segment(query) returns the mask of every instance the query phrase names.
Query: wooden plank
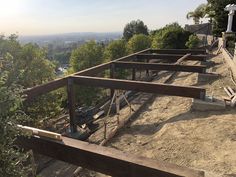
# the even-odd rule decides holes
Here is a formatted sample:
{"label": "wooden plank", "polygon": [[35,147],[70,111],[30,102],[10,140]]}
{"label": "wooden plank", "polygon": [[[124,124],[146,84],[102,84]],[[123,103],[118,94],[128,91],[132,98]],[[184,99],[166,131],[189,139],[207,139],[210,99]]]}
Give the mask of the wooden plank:
{"label": "wooden plank", "polygon": [[230,98],[231,100],[234,96],[228,89],[228,87],[224,87],[224,89],[227,94]]}
{"label": "wooden plank", "polygon": [[203,54],[204,55],[206,54],[206,50],[202,49],[150,49],[150,53],[166,54],[182,54],[191,53],[193,55]]}
{"label": "wooden plank", "polygon": [[114,89],[126,90],[130,90],[142,92],[154,93],[168,95],[173,96],[192,97],[190,98],[204,99],[205,97],[205,89],[197,87],[186,87],[173,85],[163,84],[152,83],[140,81],[135,81],[116,79],[100,78],[96,77],[78,76],[73,76],[74,80],[74,83],[81,85],[97,87],[102,87]]}
{"label": "wooden plank", "polygon": [[[138,60],[151,59],[163,59],[167,60],[176,61],[180,58],[184,56],[183,54],[138,54],[137,57]],[[205,55],[193,55],[189,56],[186,60],[201,61],[205,61],[207,56]]]}
{"label": "wooden plank", "polygon": [[48,131],[35,128],[26,126],[18,125],[16,126],[21,129],[23,130],[21,131],[23,131],[30,135],[34,135],[38,136],[52,139],[60,141],[62,141],[62,137],[61,134],[56,133]]}
{"label": "wooden plank", "polygon": [[62,136],[62,142],[42,138],[33,136],[29,138],[20,136],[15,143],[27,150],[31,149],[35,152],[60,160],[79,166],[105,174],[117,177],[142,177],[146,176],[151,177],[178,177],[182,176],[191,177],[203,177],[205,172],[190,169],[165,162],[150,159],[143,157],[139,157],[113,149],[92,144],[68,138]]}
{"label": "wooden plank", "polygon": [[191,54],[187,53],[189,54],[186,54],[180,58],[174,63],[175,65],[180,64],[185,60],[191,56]]}
{"label": "wooden plank", "polygon": [[133,68],[147,70],[157,70],[174,71],[190,72],[205,73],[206,69],[206,66],[186,65],[167,64],[165,64],[150,63],[134,62],[123,62],[117,61],[119,62],[114,62],[115,66],[115,67],[126,68]]}

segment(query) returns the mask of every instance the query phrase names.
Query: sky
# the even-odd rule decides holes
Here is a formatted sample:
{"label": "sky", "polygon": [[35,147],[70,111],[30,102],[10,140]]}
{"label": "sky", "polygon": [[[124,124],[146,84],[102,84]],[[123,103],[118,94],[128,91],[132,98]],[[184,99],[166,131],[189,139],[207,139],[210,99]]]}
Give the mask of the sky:
{"label": "sky", "polygon": [[186,17],[187,12],[194,10],[200,3],[206,3],[206,0],[0,0],[0,33],[7,35],[14,33],[18,33],[20,35],[34,35],[57,34],[75,32],[121,32],[126,24],[132,20],[141,19],[151,30],[159,28],[173,22],[178,22],[183,26],[186,24],[193,24],[192,20],[187,20]]}

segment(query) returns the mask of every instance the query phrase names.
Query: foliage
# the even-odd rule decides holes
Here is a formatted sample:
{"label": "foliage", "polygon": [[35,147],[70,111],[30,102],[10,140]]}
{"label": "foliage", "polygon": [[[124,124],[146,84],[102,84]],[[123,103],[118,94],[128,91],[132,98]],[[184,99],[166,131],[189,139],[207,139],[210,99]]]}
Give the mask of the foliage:
{"label": "foliage", "polygon": [[130,53],[134,53],[145,49],[150,48],[151,44],[151,40],[149,36],[142,34],[137,34],[133,36],[128,42],[128,49]]}
{"label": "foliage", "polygon": [[193,34],[194,35],[190,35],[188,41],[186,43],[186,47],[190,48],[188,49],[193,49],[198,47],[200,42],[199,38],[195,35]]}
{"label": "foliage", "polygon": [[72,52],[67,52],[69,51],[65,52],[58,52],[54,54],[54,60],[58,62],[60,63],[58,64],[68,64],[69,62],[70,57],[71,53]]}
{"label": "foliage", "polygon": [[185,45],[189,38],[189,37],[191,34],[190,32],[186,31],[177,23],[173,23],[168,25],[160,29],[155,32],[154,33],[152,45],[153,48],[164,49],[179,49],[186,48],[186,46]]}
{"label": "foliage", "polygon": [[[224,8],[229,4],[235,4],[236,2],[235,0],[208,0],[208,10],[207,14],[211,14],[210,15],[213,19],[213,33],[217,36],[221,36],[221,33],[225,31],[226,31],[227,27],[228,19],[228,11],[224,11]],[[233,25],[233,31],[236,31],[236,19],[234,16]]]}
{"label": "foliage", "polygon": [[205,4],[200,4],[194,11],[188,12],[188,14],[186,16],[187,19],[193,18],[193,20],[195,24],[199,24],[201,18],[204,18],[206,10],[207,5]]}
{"label": "foliage", "polygon": [[94,66],[103,62],[103,48],[100,44],[96,44],[96,42],[94,41],[90,41],[81,46],[77,49],[73,50],[70,59],[70,64],[74,73],[75,72]]}
{"label": "foliage", "polygon": [[[73,50],[70,59],[71,72],[75,72],[80,71],[87,68],[103,63],[103,48],[100,43],[99,45],[94,41],[90,41],[81,46],[77,49]],[[95,88],[83,87],[81,86],[76,89],[77,92],[76,97],[77,101],[80,105],[84,104],[87,105],[91,105],[96,104],[97,100],[101,95],[101,89]]]}
{"label": "foliage", "polygon": [[27,118],[24,113],[20,110],[22,104],[21,91],[22,90],[20,86],[13,83],[8,86],[9,73],[8,68],[12,66],[4,57],[1,60],[2,63],[0,67],[0,176],[5,177],[9,176],[14,177],[24,177],[28,176],[29,171],[29,167],[25,165],[25,161],[27,157],[27,154],[24,154],[18,149],[13,145],[15,139],[17,135],[22,133],[17,129],[16,124],[21,122]]}
{"label": "foliage", "polygon": [[127,55],[126,42],[124,40],[120,39],[121,40],[116,40],[109,43],[109,44],[105,49],[104,53],[104,57],[106,61],[109,61],[120,58],[126,55]]}
{"label": "foliage", "polygon": [[[109,44],[105,49],[104,53],[104,57],[105,61],[109,61],[120,58],[127,55],[127,52],[126,41],[122,39],[118,40],[116,40],[109,43]],[[116,74],[116,78],[125,78],[128,74],[128,72],[126,70],[117,68],[115,72]]]}
{"label": "foliage", "polygon": [[132,39],[133,35],[137,34],[141,34],[148,35],[148,29],[146,25],[145,25],[143,21],[139,20],[135,21],[136,20],[131,21],[130,23],[126,24],[126,27],[125,25],[123,33],[123,37],[127,42],[131,37]]}
{"label": "foliage", "polygon": [[[32,44],[20,45],[17,40],[17,36],[13,35],[8,38],[2,37],[0,41],[1,56],[12,66],[7,68],[8,75],[7,84],[10,85],[13,83],[20,85],[24,88],[23,89],[35,86],[49,81],[55,78],[55,67],[53,63],[49,61],[46,57],[46,52],[42,49],[37,46],[38,45]],[[50,97],[42,96],[37,97],[33,102],[26,102],[24,105],[24,111],[29,114],[32,114],[34,118],[30,122],[33,124],[35,124],[37,120],[43,118],[47,115],[55,115],[59,113],[61,109],[60,106],[60,99],[58,99],[58,94],[53,93],[49,93]]]}

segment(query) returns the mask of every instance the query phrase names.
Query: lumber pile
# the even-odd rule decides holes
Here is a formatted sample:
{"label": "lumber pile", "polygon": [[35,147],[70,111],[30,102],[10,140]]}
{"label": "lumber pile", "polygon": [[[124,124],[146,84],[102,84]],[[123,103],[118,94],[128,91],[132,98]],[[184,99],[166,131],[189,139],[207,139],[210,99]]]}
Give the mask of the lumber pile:
{"label": "lumber pile", "polygon": [[234,90],[230,87],[224,87],[224,89],[226,93],[228,96],[229,97],[224,97],[225,103],[226,101],[226,105],[228,105],[232,107],[235,107],[236,103],[236,94]]}

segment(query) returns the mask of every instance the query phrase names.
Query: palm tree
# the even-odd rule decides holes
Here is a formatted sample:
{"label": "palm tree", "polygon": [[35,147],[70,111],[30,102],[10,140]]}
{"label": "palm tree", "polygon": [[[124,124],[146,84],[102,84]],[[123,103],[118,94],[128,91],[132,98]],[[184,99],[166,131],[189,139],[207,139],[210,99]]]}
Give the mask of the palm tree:
{"label": "palm tree", "polygon": [[194,24],[199,24],[201,18],[205,18],[204,17],[206,14],[206,6],[208,5],[204,4],[202,4],[198,6],[194,11],[190,12],[188,12],[188,14],[186,16],[187,19],[193,18]]}

